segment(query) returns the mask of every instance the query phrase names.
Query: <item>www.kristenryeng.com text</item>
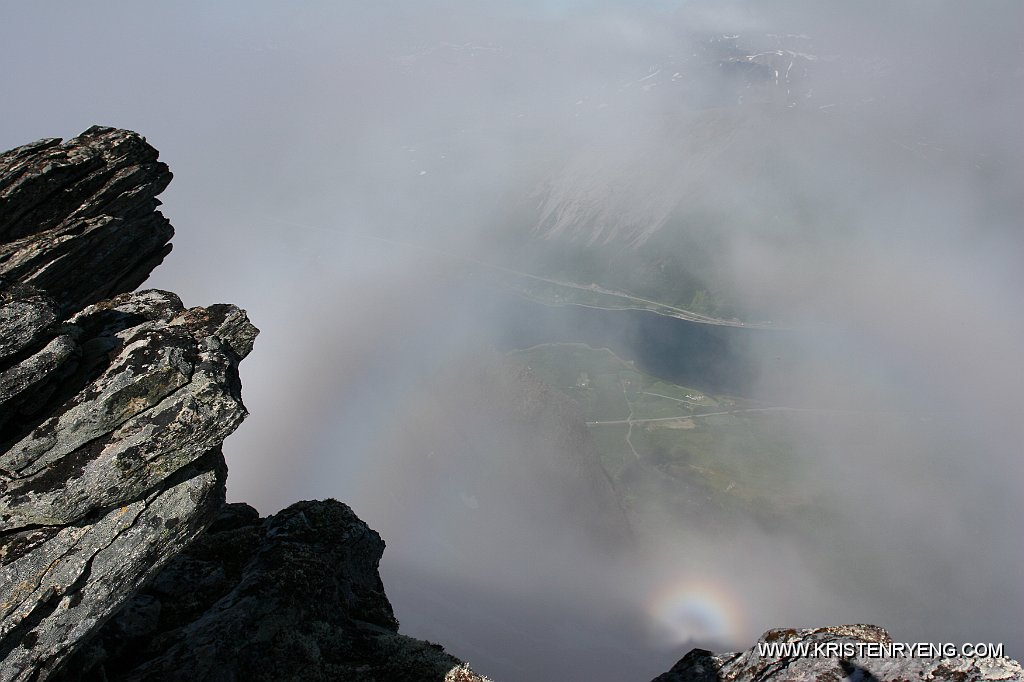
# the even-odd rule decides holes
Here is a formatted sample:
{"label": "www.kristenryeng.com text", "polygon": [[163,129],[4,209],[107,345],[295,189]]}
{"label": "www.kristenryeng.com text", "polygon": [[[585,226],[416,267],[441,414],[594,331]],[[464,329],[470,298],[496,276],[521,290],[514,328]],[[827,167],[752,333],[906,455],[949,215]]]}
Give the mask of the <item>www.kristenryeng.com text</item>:
{"label": "www.kristenryeng.com text", "polygon": [[939,643],[919,642],[915,643],[891,642],[828,641],[830,642],[758,642],[757,649],[759,656],[765,658],[800,657],[815,658],[945,658],[961,656],[965,657],[992,658],[1004,656],[1004,643],[969,642],[957,644],[951,642]]}

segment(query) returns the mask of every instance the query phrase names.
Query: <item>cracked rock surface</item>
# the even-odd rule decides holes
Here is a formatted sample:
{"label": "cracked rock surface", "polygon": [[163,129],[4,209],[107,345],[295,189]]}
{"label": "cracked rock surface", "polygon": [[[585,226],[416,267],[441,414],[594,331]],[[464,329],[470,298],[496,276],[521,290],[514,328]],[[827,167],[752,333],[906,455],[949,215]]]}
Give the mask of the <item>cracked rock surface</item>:
{"label": "cracked rock surface", "polygon": [[480,682],[484,680],[439,646],[402,636],[376,570],[385,543],[340,501],[300,502],[265,520],[247,505],[224,505],[226,466],[220,444],[245,418],[237,364],[251,352],[257,332],[243,311],[229,304],[187,309],[174,293],[155,290],[132,292],[169,251],[173,229],[156,209],[171,174],[144,139],[130,131],[94,127],[72,140],[43,140],[0,154],[0,681],[201,679]]}
{"label": "cracked rock surface", "polygon": [[96,127],[69,141],[44,140],[0,154],[0,590],[0,680],[45,680],[126,600],[207,526],[223,504],[226,469],[219,445],[244,419],[237,364],[251,350],[257,331],[238,307],[223,305],[186,309],[175,294],[155,290],[130,293],[166,255],[173,229],[155,208],[171,174],[143,138],[128,131]]}
{"label": "cracked rock surface", "polygon": [[56,138],[41,140],[0,154],[0,276],[45,290],[65,312],[74,312],[106,297],[133,290],[143,282],[169,251],[173,228],[159,211],[156,196],[165,189],[172,176],[166,165],[157,160],[158,152],[135,132],[95,126],[65,143]]}
{"label": "cracked rock surface", "polygon": [[[884,647],[894,644],[887,630],[871,625],[848,625],[808,629],[776,629],[766,632],[755,646],[745,652],[717,654],[701,649],[693,649],[669,671],[651,682],[744,682],[754,680],[762,682],[910,682],[919,680],[933,682],[987,682],[1024,680],[1024,671],[1016,661],[1005,657],[969,656],[917,656],[887,655]],[[759,645],[807,645],[807,653],[789,656],[760,656]]]}
{"label": "cracked rock surface", "polygon": [[84,682],[92,680],[242,680],[263,681],[348,680],[354,682],[484,682],[480,677],[438,645],[402,636],[378,574],[378,565],[385,543],[341,501],[298,502],[265,520],[246,504],[228,504],[207,532],[168,565],[158,577],[105,626],[99,635],[70,662],[61,680]]}

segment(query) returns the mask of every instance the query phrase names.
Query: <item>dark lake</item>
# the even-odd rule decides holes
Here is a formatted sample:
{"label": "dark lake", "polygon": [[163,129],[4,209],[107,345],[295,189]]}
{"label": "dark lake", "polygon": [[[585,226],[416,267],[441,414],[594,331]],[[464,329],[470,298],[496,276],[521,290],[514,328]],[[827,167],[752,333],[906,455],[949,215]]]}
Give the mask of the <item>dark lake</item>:
{"label": "dark lake", "polygon": [[613,310],[574,305],[550,306],[503,292],[496,294],[495,304],[501,311],[497,344],[502,350],[521,349],[544,343],[581,342],[594,347],[606,347],[624,359],[634,361],[639,369],[664,379],[711,393],[756,398],[777,398],[786,392],[787,377],[799,358],[799,335],[795,331],[701,324],[642,310]]}

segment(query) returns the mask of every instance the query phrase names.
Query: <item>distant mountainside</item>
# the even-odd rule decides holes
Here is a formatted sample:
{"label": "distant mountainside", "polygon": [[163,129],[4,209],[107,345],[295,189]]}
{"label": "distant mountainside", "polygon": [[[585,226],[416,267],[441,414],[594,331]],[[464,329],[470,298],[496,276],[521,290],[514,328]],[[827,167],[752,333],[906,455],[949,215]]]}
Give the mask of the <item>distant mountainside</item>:
{"label": "distant mountainside", "polygon": [[637,127],[622,134],[620,125],[606,126],[622,139],[596,140],[592,147],[583,149],[544,183],[535,231],[546,239],[566,238],[588,244],[640,245],[666,229],[681,229],[680,223],[715,217],[701,214],[736,202],[721,200],[733,188],[768,181],[777,170],[764,155],[769,140],[793,125],[802,129],[822,114],[818,104],[831,107],[806,84],[811,72],[821,64],[808,36],[713,36],[693,43],[694,52],[671,55],[612,92],[602,92],[599,101],[580,100],[586,116],[621,123],[620,117],[634,119]]}
{"label": "distant mountainside", "polygon": [[[536,184],[502,220],[501,249],[483,249],[504,254],[507,266],[584,285],[591,283],[722,318],[792,320],[796,312],[760,293],[740,275],[749,255],[789,246],[807,249],[833,238],[853,239],[872,221],[863,214],[873,206],[894,202],[893,177],[907,181],[905,205],[916,206],[927,198],[914,195],[913,178],[964,175],[964,182],[984,182],[999,166],[951,134],[939,138],[898,95],[904,79],[912,80],[916,71],[872,52],[836,54],[820,50],[811,37],[800,35],[721,35],[684,40],[678,51],[626,77],[577,95],[573,115],[562,122],[568,140],[547,140],[537,152]],[[913,82],[913,88],[945,88],[941,82]]]}

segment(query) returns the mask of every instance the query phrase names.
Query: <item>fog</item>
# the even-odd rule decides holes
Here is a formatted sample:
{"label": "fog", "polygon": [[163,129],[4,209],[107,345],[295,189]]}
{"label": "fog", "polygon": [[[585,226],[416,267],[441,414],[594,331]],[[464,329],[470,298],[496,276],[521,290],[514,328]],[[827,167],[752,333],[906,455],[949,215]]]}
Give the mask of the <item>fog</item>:
{"label": "fog", "polygon": [[[436,641],[497,680],[646,680],[668,669],[690,646],[747,647],[766,629],[868,622],[884,626],[901,642],[1005,642],[1008,655],[1024,656],[1021,520],[1024,246],[1024,56],[1019,37],[1024,5],[1014,2],[557,2],[393,2],[290,5],[275,3],[33,3],[0,9],[3,150],[43,137],[71,137],[94,123],[129,128],[147,136],[176,177],[161,199],[175,229],[174,250],[146,285],[176,291],[189,306],[231,301],[245,308],[262,333],[241,371],[249,419],[226,443],[230,497],[270,514],[298,499],[333,497],[349,503],[389,543],[380,570],[404,633]],[[656,499],[639,501],[627,518],[588,458],[593,444],[567,402],[506,360],[508,311],[459,272],[479,261],[532,272],[550,244],[600,245],[631,255],[676,233],[688,240],[700,278],[752,316],[796,331],[786,363],[754,343],[743,351],[761,370],[748,393],[801,409],[784,426],[800,464],[798,485],[829,505],[827,518],[795,527],[767,527],[753,519],[679,521]]]}

